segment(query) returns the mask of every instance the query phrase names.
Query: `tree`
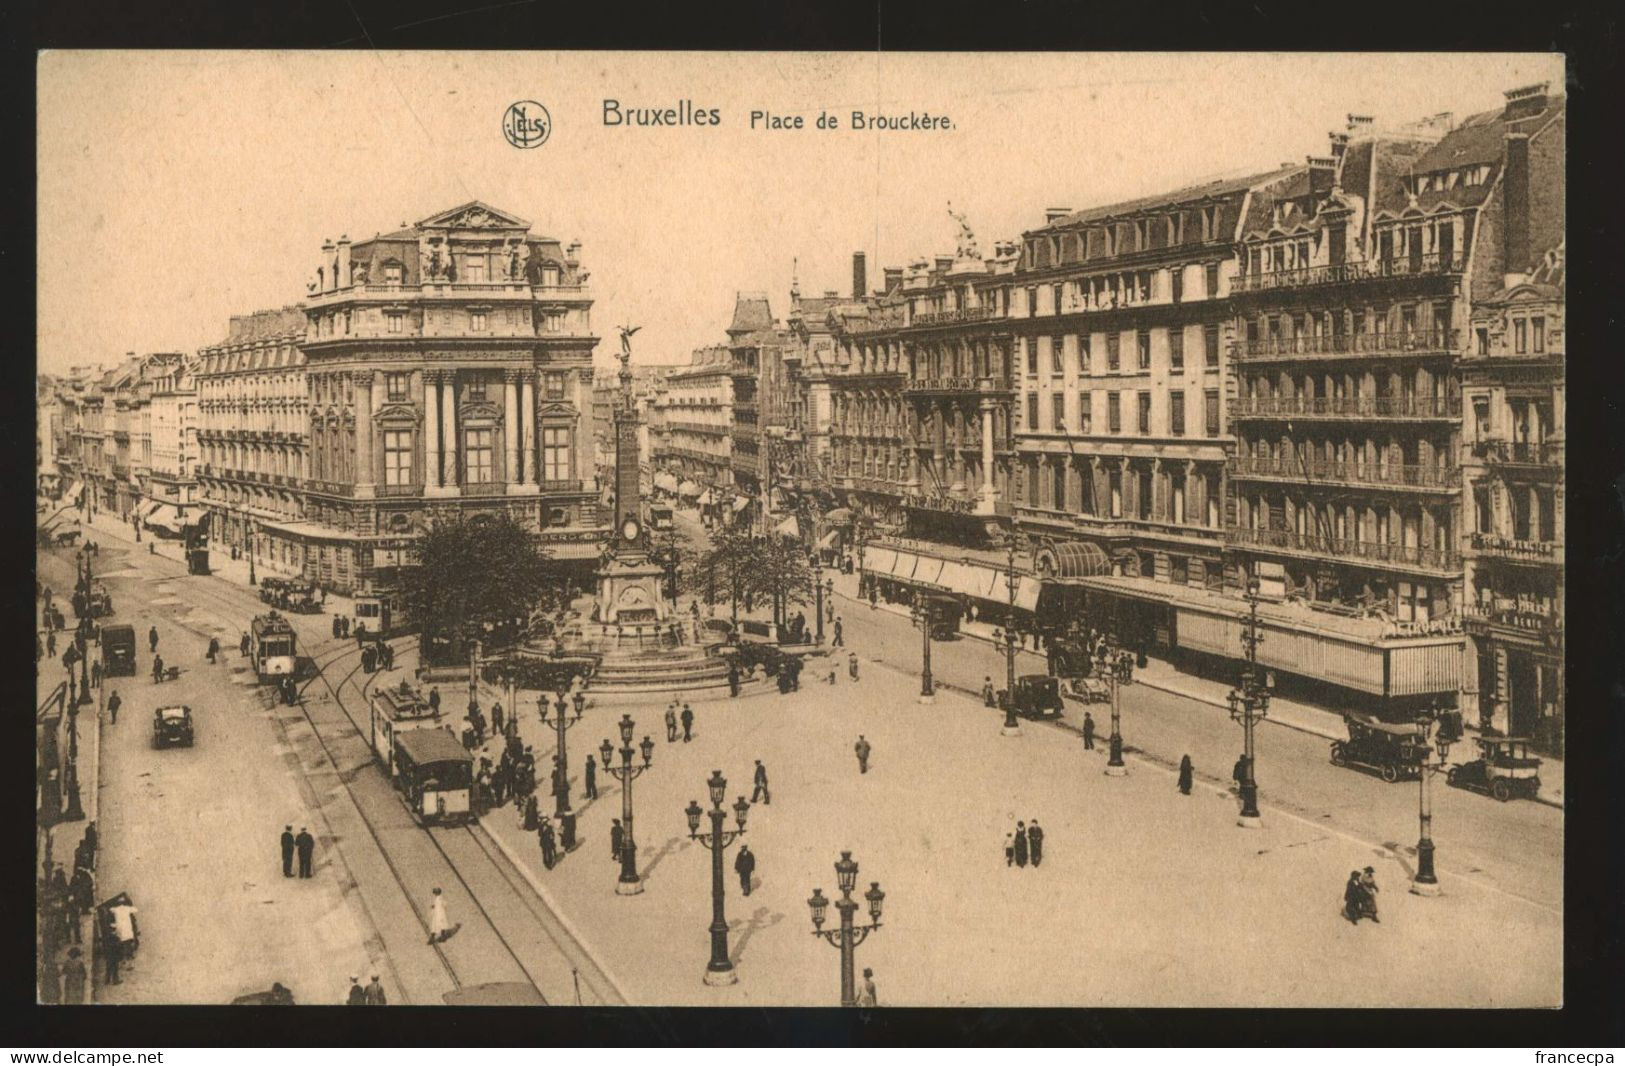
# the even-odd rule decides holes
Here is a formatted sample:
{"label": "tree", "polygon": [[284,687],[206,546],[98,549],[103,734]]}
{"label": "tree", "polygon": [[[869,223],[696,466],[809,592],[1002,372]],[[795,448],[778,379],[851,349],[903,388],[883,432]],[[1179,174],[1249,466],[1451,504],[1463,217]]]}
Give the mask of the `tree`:
{"label": "tree", "polygon": [[419,564],[404,573],[404,595],[413,618],[421,619],[423,655],[427,661],[460,660],[466,653],[466,638],[486,625],[503,626],[526,621],[537,604],[564,580],[560,568],[543,553],[532,535],[509,514],[437,519],[419,542]]}
{"label": "tree", "polygon": [[739,599],[749,585],[754,541],[746,534],[732,526],[723,525],[711,531],[710,548],[701,555],[698,571],[706,582],[708,600],[725,592],[729,597],[733,621],[737,624]]}
{"label": "tree", "polygon": [[751,543],[746,571],[747,587],[755,594],[771,602],[774,623],[783,626],[789,604],[807,604],[813,578],[804,545],[798,540],[777,533]]}

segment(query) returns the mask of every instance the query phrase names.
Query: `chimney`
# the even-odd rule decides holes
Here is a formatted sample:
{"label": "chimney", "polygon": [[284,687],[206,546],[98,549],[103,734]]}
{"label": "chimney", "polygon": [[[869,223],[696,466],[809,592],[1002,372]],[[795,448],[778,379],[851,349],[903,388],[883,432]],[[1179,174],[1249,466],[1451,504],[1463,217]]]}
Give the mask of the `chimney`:
{"label": "chimney", "polygon": [[934,262],[936,271],[941,274],[946,274],[952,266],[954,260],[954,256],[946,256],[940,255],[935,257]]}
{"label": "chimney", "polygon": [[1072,213],[1072,209],[1065,207],[1050,207],[1045,210],[1045,218],[1046,224],[1052,223]]}
{"label": "chimney", "polygon": [[1504,217],[1503,227],[1504,245],[1504,271],[1509,274],[1523,274],[1530,267],[1529,226],[1529,139],[1526,133],[1508,132],[1505,139],[1505,169],[1503,177]]}
{"label": "chimney", "polygon": [[322,246],[321,275],[322,283],[319,287],[319,291],[329,292],[337,287],[336,277],[328,275],[336,275],[334,261],[335,243],[330,239],[324,238]]}
{"label": "chimney", "polygon": [[1504,92],[1506,104],[1501,117],[1502,121],[1514,121],[1540,114],[1547,105],[1549,81]]}
{"label": "chimney", "polygon": [[904,272],[902,268],[883,268],[883,283],[885,292],[891,292],[901,285]]}
{"label": "chimney", "polygon": [[1329,132],[1330,150],[1332,158],[1340,162],[1348,146],[1349,138],[1348,133]]}
{"label": "chimney", "polygon": [[348,287],[351,282],[351,243],[346,234],[342,234],[337,244],[337,256],[338,266],[336,280],[336,285],[340,287]]}
{"label": "chimney", "polygon": [[1322,196],[1330,191],[1335,182],[1336,168],[1336,159],[1332,157],[1320,157],[1308,156],[1307,161],[1311,192],[1317,196]]}
{"label": "chimney", "polygon": [[854,252],[852,259],[852,297],[857,300],[862,298],[867,294],[866,256],[864,252]]}

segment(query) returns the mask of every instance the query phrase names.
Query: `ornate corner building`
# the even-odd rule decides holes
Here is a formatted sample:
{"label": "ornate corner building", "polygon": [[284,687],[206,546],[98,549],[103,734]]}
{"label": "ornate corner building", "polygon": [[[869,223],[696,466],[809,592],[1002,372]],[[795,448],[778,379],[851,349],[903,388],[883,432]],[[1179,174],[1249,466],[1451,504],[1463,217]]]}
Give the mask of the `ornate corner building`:
{"label": "ornate corner building", "polygon": [[201,475],[220,536],[245,546],[267,564],[342,591],[389,588],[400,581],[399,567],[413,565],[415,537],[439,515],[508,512],[533,531],[553,557],[592,564],[602,537],[593,485],[590,296],[576,245],[530,234],[530,223],[476,201],[369,240],[328,242],[302,305],[236,320],[227,342],[207,351],[199,379]]}

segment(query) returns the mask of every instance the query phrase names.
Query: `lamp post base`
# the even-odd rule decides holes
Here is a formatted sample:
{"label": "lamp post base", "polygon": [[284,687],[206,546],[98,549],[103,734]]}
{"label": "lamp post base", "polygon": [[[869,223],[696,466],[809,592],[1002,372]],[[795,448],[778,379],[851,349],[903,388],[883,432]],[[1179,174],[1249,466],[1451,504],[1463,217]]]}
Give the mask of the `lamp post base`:
{"label": "lamp post base", "polygon": [[1022,735],[1022,731],[1019,724],[1007,724],[1001,725],[1000,734],[1007,737],[1017,737]]}
{"label": "lamp post base", "polygon": [[1410,892],[1419,896],[1434,897],[1441,895],[1440,886],[1436,880],[1428,881],[1413,880],[1410,884]]}
{"label": "lamp post base", "polygon": [[1124,764],[1113,765],[1109,763],[1104,770],[1105,776],[1120,777],[1126,777],[1128,774],[1128,768]]}
{"label": "lamp post base", "polygon": [[722,987],[736,984],[738,979],[736,970],[731,967],[725,970],[715,970],[707,969],[704,975],[703,981],[705,985],[713,987]]}
{"label": "lamp post base", "polygon": [[1243,813],[1237,816],[1237,825],[1244,828],[1254,829],[1258,829],[1262,827],[1262,820],[1260,815]]}
{"label": "lamp post base", "polygon": [[931,694],[921,694],[916,697],[916,703],[922,705],[934,705],[936,701],[936,697],[934,693]]}
{"label": "lamp post base", "polygon": [[630,896],[643,893],[643,883],[641,879],[629,881],[622,880],[617,881],[615,890],[617,895]]}

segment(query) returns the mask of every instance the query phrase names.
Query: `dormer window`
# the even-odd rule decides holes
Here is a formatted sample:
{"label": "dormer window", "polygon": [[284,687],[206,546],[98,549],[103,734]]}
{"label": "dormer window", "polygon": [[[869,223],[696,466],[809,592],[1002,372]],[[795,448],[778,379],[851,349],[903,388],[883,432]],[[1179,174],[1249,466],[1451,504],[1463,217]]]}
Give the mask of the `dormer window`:
{"label": "dormer window", "polygon": [[391,260],[385,262],[383,266],[383,280],[386,284],[395,285],[401,284],[403,280],[403,265],[397,261]]}
{"label": "dormer window", "polygon": [[479,284],[485,282],[486,264],[485,255],[472,255],[465,258],[464,267],[464,279],[467,284]]}

